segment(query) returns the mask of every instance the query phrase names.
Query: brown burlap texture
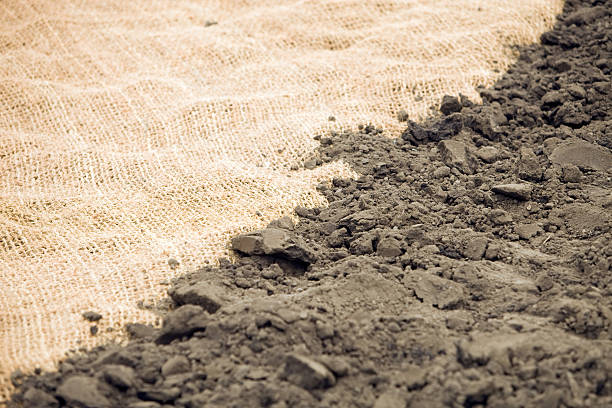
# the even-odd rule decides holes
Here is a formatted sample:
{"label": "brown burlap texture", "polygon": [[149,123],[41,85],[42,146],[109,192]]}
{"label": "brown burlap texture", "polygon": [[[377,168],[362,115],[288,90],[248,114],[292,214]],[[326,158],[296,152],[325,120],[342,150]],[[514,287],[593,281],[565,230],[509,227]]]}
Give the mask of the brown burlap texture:
{"label": "brown burlap texture", "polygon": [[[113,1],[2,0],[0,8],[0,398],[8,396],[10,372],[15,369],[49,368],[68,350],[122,337],[121,325],[131,321],[153,322],[154,315],[136,306],[139,300],[149,304],[164,295],[163,281],[226,254],[230,235],[260,226],[299,205],[323,204],[313,188],[319,180],[351,173],[341,162],[313,170],[292,171],[316,146],[311,136],[329,129],[368,121],[394,131],[401,129],[394,115],[402,108],[413,118],[423,117],[441,95],[463,93],[476,99],[474,86],[490,84],[513,60],[509,45],[535,42],[541,32],[550,27],[563,0],[430,0],[224,1],[157,0]],[[92,337],[80,313],[92,309],[104,315],[98,336]],[[171,256],[182,263],[174,270],[167,263]]]}

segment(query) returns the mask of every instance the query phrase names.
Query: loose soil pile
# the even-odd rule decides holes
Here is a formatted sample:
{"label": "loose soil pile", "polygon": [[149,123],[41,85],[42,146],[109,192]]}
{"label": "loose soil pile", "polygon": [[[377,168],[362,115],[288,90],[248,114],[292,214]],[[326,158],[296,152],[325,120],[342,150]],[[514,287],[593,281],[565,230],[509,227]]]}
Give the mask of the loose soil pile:
{"label": "loose soil pile", "polygon": [[[107,346],[66,359],[55,372],[26,377],[17,373],[12,378],[17,388],[9,407],[119,407],[142,408],[173,407],[438,407],[612,407],[612,143],[612,4],[606,0],[569,1],[554,30],[542,35],[542,44],[523,48],[518,61],[493,88],[481,90],[482,106],[463,98],[445,97],[439,106],[442,115],[420,124],[410,121],[401,138],[390,139],[372,125],[317,137],[322,146],[307,164],[311,167],[342,158],[362,175],[358,180],[337,179],[319,189],[329,202],[329,208],[297,208],[298,225],[287,217],[272,222],[268,228],[235,237],[231,246],[242,255],[235,263],[225,260],[177,280],[169,291],[171,300],[161,329],[135,324],[126,327],[132,338],[128,346]],[[98,314],[87,313],[95,335]]]}

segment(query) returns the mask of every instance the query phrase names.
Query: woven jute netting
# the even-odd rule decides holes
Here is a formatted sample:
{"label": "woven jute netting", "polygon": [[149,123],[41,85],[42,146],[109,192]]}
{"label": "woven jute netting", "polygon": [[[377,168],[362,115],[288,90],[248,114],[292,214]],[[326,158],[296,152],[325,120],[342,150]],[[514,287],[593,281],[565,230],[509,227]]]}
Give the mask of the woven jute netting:
{"label": "woven jute netting", "polygon": [[[402,128],[395,115],[403,109],[414,119],[423,118],[442,95],[462,93],[478,101],[475,86],[492,84],[517,56],[510,46],[535,42],[561,9],[563,0],[325,0],[307,1],[285,0],[95,0],[1,0],[0,13],[0,401],[10,393],[9,375],[15,369],[49,368],[68,351],[123,338],[122,325],[128,322],[155,322],[156,316],[137,304],[151,305],[163,297],[168,279],[229,254],[227,243],[232,235],[265,225],[272,218],[291,213],[294,207],[326,204],[315,190],[316,184],[332,177],[354,175],[344,163],[333,163],[311,170],[300,167],[317,146],[312,136],[334,129],[370,122],[396,136]],[[100,333],[93,337],[80,313],[89,310],[101,312]],[[180,261],[178,268],[168,265],[170,257]]]}

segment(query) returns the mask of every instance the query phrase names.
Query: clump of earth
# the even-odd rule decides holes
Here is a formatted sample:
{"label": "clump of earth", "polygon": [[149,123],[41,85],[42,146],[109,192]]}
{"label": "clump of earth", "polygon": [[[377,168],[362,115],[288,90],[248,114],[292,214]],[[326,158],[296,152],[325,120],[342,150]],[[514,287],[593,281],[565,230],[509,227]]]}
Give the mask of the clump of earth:
{"label": "clump of earth", "polygon": [[[315,137],[321,144],[311,162],[319,164],[342,159],[362,175],[357,179],[335,179],[319,188],[330,204],[326,208],[296,208],[297,224],[288,216],[272,222],[267,228],[235,237],[230,244],[240,255],[235,262],[225,260],[178,279],[169,291],[169,305],[161,328],[135,324],[126,327],[132,339],[127,346],[109,345],[61,361],[58,371],[25,376],[15,372],[11,407],[118,407],[141,408],[184,407],[496,407],[612,407],[612,4],[608,1],[568,0],[553,30],[542,35],[541,44],[521,48],[518,61],[492,88],[479,90],[484,103],[476,104],[462,96],[442,98],[439,115],[419,124],[407,119],[407,130],[397,139],[370,125]],[[86,318],[95,321],[99,317],[88,312]]]}

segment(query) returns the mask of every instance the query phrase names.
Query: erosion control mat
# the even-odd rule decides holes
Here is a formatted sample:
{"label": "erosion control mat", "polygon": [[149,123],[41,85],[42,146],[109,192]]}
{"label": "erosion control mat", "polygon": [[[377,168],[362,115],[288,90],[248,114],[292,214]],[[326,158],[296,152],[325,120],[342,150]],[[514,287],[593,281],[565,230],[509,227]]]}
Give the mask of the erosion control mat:
{"label": "erosion control mat", "polygon": [[[424,118],[443,95],[463,93],[478,101],[475,85],[491,85],[517,57],[510,45],[532,43],[551,27],[563,1],[548,0],[270,1],[133,1],[3,0],[0,9],[0,340],[0,399],[8,396],[9,374],[18,367],[27,373],[38,366],[48,369],[69,350],[124,338],[123,324],[135,321],[153,323],[157,317],[136,304],[153,305],[167,292],[162,282],[228,255],[228,242],[237,233],[264,227],[270,220],[291,213],[296,205],[310,207],[326,204],[315,188],[320,181],[355,175],[345,162],[333,161],[320,166],[309,158],[318,144],[311,136],[368,121],[385,128],[390,136],[398,136],[405,126],[395,118],[402,109],[413,119]],[[80,314],[93,309],[104,316],[95,335]]]}
{"label": "erosion control mat", "polygon": [[[231,247],[242,255],[233,262],[226,259],[176,279],[168,290],[170,298],[156,310],[164,317],[161,328],[135,323],[126,327],[132,339],[128,345],[108,345],[65,359],[57,371],[30,376],[15,373],[11,378],[17,389],[9,405],[13,407],[278,407],[612,407],[612,116],[611,72],[612,68],[612,10],[608,1],[568,1],[553,30],[542,34],[542,44],[523,47],[518,61],[492,87],[480,89],[482,104],[463,96],[441,98],[439,115],[418,123],[408,118],[400,138],[391,138],[381,128],[369,125],[323,133],[313,139],[320,145],[306,162],[322,168],[340,159],[359,175],[355,178],[336,178],[317,187],[329,205],[314,208],[296,207],[297,223],[285,216],[265,227],[232,237]],[[93,334],[107,322],[106,310],[86,315]]]}

